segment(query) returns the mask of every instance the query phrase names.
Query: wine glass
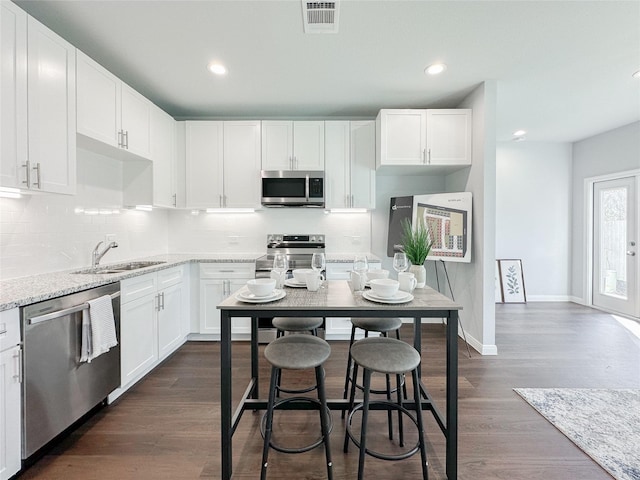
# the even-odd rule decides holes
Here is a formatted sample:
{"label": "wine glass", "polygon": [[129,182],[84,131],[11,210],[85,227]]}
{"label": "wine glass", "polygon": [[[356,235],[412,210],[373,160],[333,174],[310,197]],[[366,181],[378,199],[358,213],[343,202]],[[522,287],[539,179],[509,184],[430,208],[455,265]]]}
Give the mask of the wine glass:
{"label": "wine glass", "polygon": [[277,284],[277,288],[282,288],[283,278],[285,273],[288,269],[288,261],[286,255],[283,253],[276,253],[274,256],[273,266],[272,271],[277,273],[278,277]]}
{"label": "wine glass", "polygon": [[408,264],[408,260],[406,254],[403,252],[398,252],[394,254],[393,263],[393,267],[395,271],[399,273],[404,271],[408,269],[409,265]]}
{"label": "wine glass", "polygon": [[358,292],[361,292],[364,288],[366,280],[366,273],[368,270],[368,263],[367,258],[365,254],[356,254],[354,258],[353,268],[354,272],[356,272],[360,279],[359,284]]}
{"label": "wine glass", "polygon": [[[324,253],[317,252],[313,253],[311,261],[311,268],[320,276],[326,267],[326,261]],[[325,288],[322,284],[320,288]]]}

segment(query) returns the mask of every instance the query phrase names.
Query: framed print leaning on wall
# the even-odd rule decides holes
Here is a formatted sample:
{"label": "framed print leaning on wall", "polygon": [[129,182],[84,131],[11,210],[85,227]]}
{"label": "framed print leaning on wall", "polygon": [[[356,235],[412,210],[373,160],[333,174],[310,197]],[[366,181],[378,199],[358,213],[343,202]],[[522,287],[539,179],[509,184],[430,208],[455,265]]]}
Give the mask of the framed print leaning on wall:
{"label": "framed print leaning on wall", "polygon": [[522,263],[520,259],[500,259],[498,262],[504,303],[526,303],[526,297],[524,279],[523,274]]}

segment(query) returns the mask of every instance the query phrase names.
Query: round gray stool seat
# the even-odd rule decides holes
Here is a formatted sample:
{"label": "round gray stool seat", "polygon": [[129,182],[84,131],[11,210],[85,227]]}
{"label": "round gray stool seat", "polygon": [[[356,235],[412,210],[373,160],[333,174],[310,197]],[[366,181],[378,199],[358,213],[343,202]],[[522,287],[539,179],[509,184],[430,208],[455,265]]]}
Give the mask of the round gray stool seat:
{"label": "round gray stool seat", "polygon": [[413,347],[406,343],[396,339],[385,337],[370,337],[355,342],[351,348],[351,356],[356,363],[366,369],[377,372],[387,374],[398,374],[411,371],[417,368],[420,363],[420,355]]}
{"label": "round gray stool seat", "polygon": [[280,330],[289,332],[306,331],[310,331],[322,326],[324,319],[321,317],[275,317],[272,321],[273,326]]}
{"label": "round gray stool seat", "polygon": [[268,344],[264,351],[265,358],[275,367],[282,369],[298,370],[314,368],[321,365],[329,358],[331,351],[329,344],[321,338],[309,335],[289,335],[277,339]]}
{"label": "round gray stool seat", "polygon": [[366,331],[383,332],[387,332],[394,331],[400,328],[402,324],[402,320],[397,317],[388,318],[372,317],[365,317],[361,318],[352,318],[351,322],[355,326]]}

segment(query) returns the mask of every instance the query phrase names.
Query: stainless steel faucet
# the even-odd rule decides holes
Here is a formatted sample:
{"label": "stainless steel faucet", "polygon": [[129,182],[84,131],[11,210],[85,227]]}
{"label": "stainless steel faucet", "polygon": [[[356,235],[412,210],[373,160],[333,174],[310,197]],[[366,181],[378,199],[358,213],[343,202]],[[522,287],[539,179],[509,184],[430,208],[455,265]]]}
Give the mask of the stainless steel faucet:
{"label": "stainless steel faucet", "polygon": [[92,255],[92,268],[96,268],[98,265],[102,257],[112,248],[117,248],[118,244],[114,241],[110,243],[100,252],[99,249],[104,242],[100,241],[93,250]]}

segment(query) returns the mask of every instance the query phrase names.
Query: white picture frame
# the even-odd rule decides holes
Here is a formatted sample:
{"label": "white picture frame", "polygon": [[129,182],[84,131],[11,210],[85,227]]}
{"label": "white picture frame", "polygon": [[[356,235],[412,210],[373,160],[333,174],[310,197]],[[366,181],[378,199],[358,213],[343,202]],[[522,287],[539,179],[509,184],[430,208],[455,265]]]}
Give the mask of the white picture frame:
{"label": "white picture frame", "polygon": [[522,261],[519,259],[498,259],[503,303],[526,303],[526,293],[523,274]]}

